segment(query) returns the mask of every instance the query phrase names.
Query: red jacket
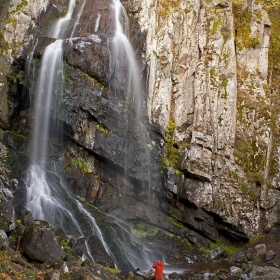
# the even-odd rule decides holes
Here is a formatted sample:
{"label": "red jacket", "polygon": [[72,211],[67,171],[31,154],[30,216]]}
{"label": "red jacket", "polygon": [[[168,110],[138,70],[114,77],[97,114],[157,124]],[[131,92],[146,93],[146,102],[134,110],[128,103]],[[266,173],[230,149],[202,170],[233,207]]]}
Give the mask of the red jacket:
{"label": "red jacket", "polygon": [[158,261],[154,263],[152,267],[155,269],[154,278],[155,279],[161,279],[163,278],[164,262],[162,261]]}

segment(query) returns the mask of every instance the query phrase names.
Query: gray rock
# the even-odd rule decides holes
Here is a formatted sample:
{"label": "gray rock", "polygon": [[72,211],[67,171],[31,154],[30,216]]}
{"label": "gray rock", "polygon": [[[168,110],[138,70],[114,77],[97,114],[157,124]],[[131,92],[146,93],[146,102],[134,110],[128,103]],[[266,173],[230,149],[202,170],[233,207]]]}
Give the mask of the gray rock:
{"label": "gray rock", "polygon": [[0,231],[0,250],[7,250],[9,246],[9,240],[5,232],[5,230],[4,232],[1,228]]}
{"label": "gray rock", "polygon": [[280,278],[280,270],[279,268],[268,266],[270,267],[264,266],[258,266],[254,265],[250,274],[249,273],[250,279],[259,280],[279,280]]}
{"label": "gray rock", "polygon": [[15,229],[16,226],[15,221],[15,210],[13,206],[10,202],[5,200],[6,199],[1,198],[0,201],[0,228],[4,230],[5,232],[9,232],[14,229]]}
{"label": "gray rock", "polygon": [[275,255],[275,252],[272,250],[268,250],[270,251],[266,252],[265,257],[265,261],[269,261],[273,259]]}
{"label": "gray rock", "polygon": [[233,266],[231,267],[230,268],[230,274],[233,275],[242,275],[244,273],[239,267]]}
{"label": "gray rock", "polygon": [[218,259],[222,257],[225,253],[225,250],[219,247],[216,248],[210,251],[210,258],[213,259]]}

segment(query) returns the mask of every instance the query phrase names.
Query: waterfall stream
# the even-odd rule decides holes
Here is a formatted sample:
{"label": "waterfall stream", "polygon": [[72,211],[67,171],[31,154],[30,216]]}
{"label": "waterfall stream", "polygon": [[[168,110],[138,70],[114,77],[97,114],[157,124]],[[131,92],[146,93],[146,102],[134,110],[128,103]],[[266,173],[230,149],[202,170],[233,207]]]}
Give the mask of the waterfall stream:
{"label": "waterfall stream", "polygon": [[[139,68],[133,47],[129,39],[129,21],[125,10],[120,0],[113,0],[113,7],[115,14],[115,34],[113,40],[113,53],[110,62],[111,79],[115,82],[117,79],[117,83],[121,85],[126,89],[125,100],[126,103],[124,107],[128,106],[126,118],[127,124],[127,133],[132,130],[137,135],[139,143],[142,147],[142,153],[145,154],[145,164],[141,162],[148,173],[148,179],[144,180],[146,185],[148,186],[147,191],[150,187],[150,164],[149,137],[144,122],[144,109],[143,86],[141,81],[141,77],[139,72]],[[125,144],[124,151],[125,149],[125,170],[126,176],[129,176],[129,162],[138,156],[132,144],[128,140]],[[121,81],[118,77],[118,73],[125,72],[126,74],[126,81]],[[123,69],[124,65],[128,65],[126,69]],[[120,60],[126,60],[125,64]]]}
{"label": "waterfall stream", "polygon": [[[49,167],[49,154],[48,145],[51,131],[56,130],[55,121],[59,112],[59,102],[63,89],[64,78],[63,71],[63,47],[64,39],[68,36],[72,37],[77,26],[82,10],[78,11],[77,16],[73,20],[73,12],[75,8],[75,0],[70,0],[67,14],[56,22],[52,27],[48,36],[57,40],[47,46],[42,57],[35,95],[35,103],[34,107],[35,113],[33,132],[31,158],[31,165],[27,171],[25,180],[27,187],[27,208],[32,211],[34,219],[45,220],[54,226],[61,226],[69,235],[85,237],[87,251],[84,256],[94,260],[93,249],[90,243],[92,236],[97,236],[107,253],[113,260],[117,268],[126,270],[138,267],[144,270],[149,268],[153,260],[160,257],[157,253],[151,252],[149,248],[134,237],[125,223],[116,217],[107,217],[108,221],[105,226],[99,225],[96,221],[93,207],[87,209],[76,196],[69,191],[65,182],[54,172]],[[141,96],[142,88],[134,52],[125,32],[128,26],[122,27],[120,19],[126,17],[124,9],[119,0],[113,0],[116,19],[116,32],[113,39],[115,48],[114,70],[118,71],[118,57],[125,53],[129,66],[128,98],[133,104],[139,122],[141,122],[141,109],[142,105]],[[142,143],[146,148],[146,138]],[[128,23],[127,17],[123,22]],[[85,8],[83,2],[81,9]]]}

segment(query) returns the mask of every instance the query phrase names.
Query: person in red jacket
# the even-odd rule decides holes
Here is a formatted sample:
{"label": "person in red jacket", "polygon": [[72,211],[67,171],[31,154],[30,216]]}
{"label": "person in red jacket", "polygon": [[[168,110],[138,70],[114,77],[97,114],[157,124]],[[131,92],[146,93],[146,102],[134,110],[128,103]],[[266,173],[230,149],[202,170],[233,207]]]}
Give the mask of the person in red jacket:
{"label": "person in red jacket", "polygon": [[163,279],[163,278],[164,262],[162,261],[158,261],[154,263],[152,267],[155,269],[154,278],[154,279],[159,280]]}

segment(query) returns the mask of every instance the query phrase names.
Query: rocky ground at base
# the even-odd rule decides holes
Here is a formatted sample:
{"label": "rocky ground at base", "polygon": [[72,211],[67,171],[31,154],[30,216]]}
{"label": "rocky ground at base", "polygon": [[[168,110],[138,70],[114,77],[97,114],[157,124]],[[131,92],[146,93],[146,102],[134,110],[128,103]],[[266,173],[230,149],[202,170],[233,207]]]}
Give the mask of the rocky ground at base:
{"label": "rocky ground at base", "polygon": [[[148,272],[142,272],[138,269],[124,273],[117,269],[112,268],[87,260],[82,260],[81,254],[82,246],[82,242],[75,240],[70,241],[66,239],[61,230],[52,235],[53,229],[49,227],[45,222],[32,221],[31,215],[27,212],[22,221],[22,225],[18,224],[13,230],[6,233],[4,230],[0,229],[0,279],[11,279],[16,280],[20,279],[59,280],[141,280],[153,280],[153,268]],[[263,236],[249,246],[235,253],[228,255],[222,247],[218,247],[210,251],[208,254],[204,253],[204,262],[195,262],[181,265],[179,272],[174,265],[174,271],[172,271],[172,265],[165,264],[169,271],[165,271],[164,279],[183,280],[273,280],[280,279],[280,243],[276,241],[270,236]],[[43,246],[45,250],[39,250],[43,243],[49,246]],[[27,241],[26,233],[32,240]],[[4,206],[1,202],[0,206]]]}

